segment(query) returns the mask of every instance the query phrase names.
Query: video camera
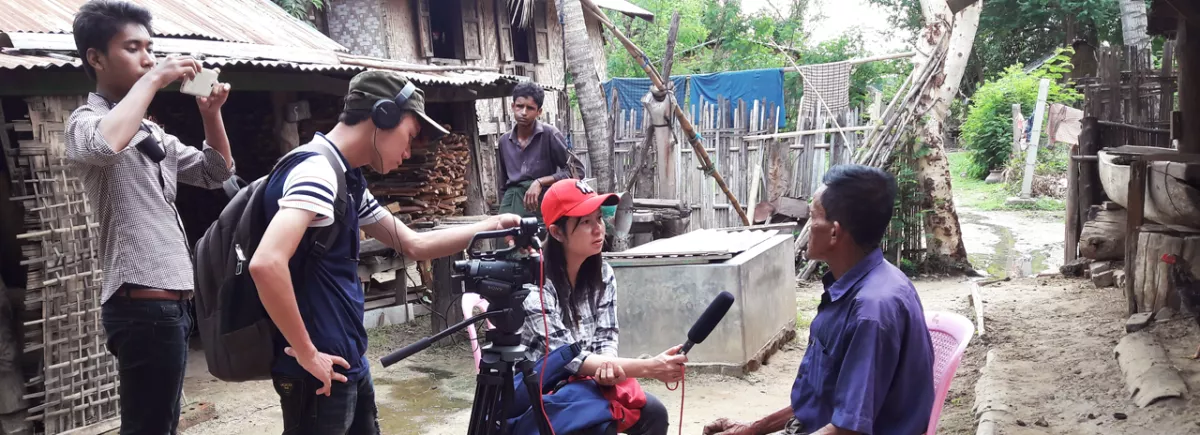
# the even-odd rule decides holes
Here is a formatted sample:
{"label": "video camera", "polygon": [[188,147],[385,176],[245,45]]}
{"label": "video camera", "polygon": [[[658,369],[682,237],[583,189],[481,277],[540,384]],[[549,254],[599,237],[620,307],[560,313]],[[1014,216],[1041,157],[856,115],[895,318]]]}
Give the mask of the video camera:
{"label": "video camera", "polygon": [[476,293],[489,302],[489,312],[513,308],[506,316],[491,319],[496,331],[508,334],[516,333],[523,323],[524,314],[520,308],[531,287],[537,283],[540,262],[541,234],[543,229],[536,218],[521,219],[519,226],[504,230],[481,232],[472,237],[470,247],[474,247],[480,240],[512,238],[514,244],[508,248],[485,252],[474,250],[467,251],[469,259],[454,262],[455,277],[463,279],[467,291]]}

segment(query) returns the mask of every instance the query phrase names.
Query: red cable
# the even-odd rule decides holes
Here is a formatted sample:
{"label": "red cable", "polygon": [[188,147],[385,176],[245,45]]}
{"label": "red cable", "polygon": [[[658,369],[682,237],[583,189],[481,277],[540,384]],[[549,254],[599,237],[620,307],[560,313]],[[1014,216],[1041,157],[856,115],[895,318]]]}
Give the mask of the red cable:
{"label": "red cable", "polygon": [[682,435],[682,429],[684,406],[684,402],[686,389],[685,385],[686,371],[686,366],[680,369],[683,373],[683,375],[679,381],[673,386],[664,382],[664,384],[669,391],[674,391],[678,388],[681,392],[680,415],[679,422],[679,434]]}
{"label": "red cable", "polygon": [[539,256],[540,276],[539,289],[543,320],[545,344],[543,355],[543,364],[539,374],[539,382],[538,399],[542,413],[551,431],[552,435],[556,435],[545,408],[542,393],[544,386],[544,376],[550,350],[550,346],[548,326],[548,318],[545,300],[544,284],[545,280],[544,273],[544,257]]}

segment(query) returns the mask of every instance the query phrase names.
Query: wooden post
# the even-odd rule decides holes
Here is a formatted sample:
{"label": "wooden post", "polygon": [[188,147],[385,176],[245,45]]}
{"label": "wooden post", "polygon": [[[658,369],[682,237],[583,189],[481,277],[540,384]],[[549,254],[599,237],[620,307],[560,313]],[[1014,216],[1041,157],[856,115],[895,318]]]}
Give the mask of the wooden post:
{"label": "wooden post", "polygon": [[1012,104],[1013,128],[1014,137],[1013,139],[1012,152],[1014,156],[1020,151],[1020,147],[1023,130],[1021,127],[1021,122],[1024,118],[1021,112],[1020,103]]}
{"label": "wooden post", "polygon": [[667,39],[661,75],[665,80],[670,81],[670,77],[673,64],[673,59],[680,19],[680,13],[677,11],[673,13]]}
{"label": "wooden post", "polygon": [[[1185,120],[1191,119],[1193,122],[1183,122],[1183,133],[1178,144],[1179,153],[1200,153],[1200,122],[1194,122],[1196,118],[1200,113],[1200,79],[1193,79],[1200,74],[1200,53],[1195,52],[1200,48],[1200,26],[1180,17],[1177,36],[1178,46],[1176,50],[1179,68],[1178,77],[1178,106]],[[1192,80],[1199,80],[1193,84]]]}
{"label": "wooden post", "polygon": [[[0,415],[17,414],[23,417],[27,404],[24,399],[25,385],[20,363],[22,346],[17,340],[16,326],[19,322],[20,316],[14,311],[4,282],[0,279]],[[17,427],[0,426],[0,433],[10,433],[5,430],[11,430],[15,433],[22,433],[22,429],[26,429],[24,419],[5,419],[10,421],[0,421],[0,424],[17,424]],[[6,133],[0,129],[0,133]]]}
{"label": "wooden post", "polygon": [[[677,161],[676,143],[674,139],[674,125],[675,113],[671,110],[667,110],[664,122],[668,127],[653,129],[655,137],[653,143],[655,150],[654,156],[656,165],[654,169],[655,179],[654,188],[650,190],[656,198],[676,199],[677,195],[676,171]],[[680,18],[679,12],[674,12],[670,25],[662,70],[662,77],[669,83],[673,83],[670,78]],[[678,100],[670,100],[669,104],[676,105]],[[676,94],[684,90],[675,89]],[[667,95],[668,100],[673,96]]]}
{"label": "wooden post", "polygon": [[1127,196],[1128,202],[1126,229],[1125,270],[1126,279],[1125,292],[1127,299],[1127,315],[1131,315],[1139,311],[1135,292],[1136,270],[1138,250],[1137,246],[1140,228],[1143,220],[1146,183],[1147,162],[1135,157],[1131,165]]}
{"label": "wooden post", "polygon": [[[431,287],[433,295],[432,305],[434,312],[431,316],[431,333],[435,334],[464,319],[463,314],[457,306],[462,294],[462,283],[452,278],[453,270],[453,262],[462,258],[462,254],[458,253],[452,256],[439,258],[432,261],[432,283]],[[447,344],[460,342],[462,338],[458,336],[453,336],[439,342]]]}
{"label": "wooden post", "polygon": [[[396,277],[393,281],[396,306],[405,307],[408,302],[407,294],[408,290],[407,274],[408,268],[408,261],[405,257],[401,256],[396,259],[399,263],[400,269],[395,271]],[[407,321],[413,321],[410,316]],[[406,307],[406,313],[408,312]]]}
{"label": "wooden post", "polygon": [[[485,183],[495,183],[495,178],[483,178],[485,171],[482,169],[480,155],[486,151],[481,151],[483,144],[479,139],[478,120],[476,116],[466,116],[467,127],[463,130],[469,135],[466,139],[469,159],[466,176],[468,182],[467,193],[468,199],[464,206],[464,214],[468,216],[488,215],[488,207],[484,190]],[[404,304],[403,300],[397,299],[397,303]]]}
{"label": "wooden post", "polygon": [[1048,93],[1050,83],[1049,79],[1041,79],[1040,83],[1038,96],[1033,119],[1033,123],[1030,135],[1029,145],[1026,150],[1025,168],[1022,185],[1021,197],[1027,199],[1031,197],[1032,182],[1036,168],[1037,154],[1040,138],[1043,119],[1045,112]]}
{"label": "wooden post", "polygon": [[[1078,189],[1078,165],[1084,164],[1072,158],[1068,158],[1068,173],[1067,178],[1068,182],[1066,204],[1067,221],[1065,229],[1064,264],[1074,261],[1078,255],[1078,245],[1080,233],[1081,218],[1078,212],[1078,202],[1080,201]],[[1078,152],[1078,144],[1070,147],[1070,156],[1074,157]]]}
{"label": "wooden post", "polygon": [[[1082,234],[1082,225],[1088,221],[1089,208],[1094,205],[1100,204],[1104,195],[1102,186],[1099,181],[1098,164],[1094,161],[1079,161],[1076,174],[1077,180],[1076,186],[1078,191],[1075,211],[1080,228],[1078,234]],[[1093,157],[1097,155],[1100,148],[1100,130],[1095,117],[1084,117],[1081,122],[1082,127],[1076,155]]]}
{"label": "wooden post", "polygon": [[[846,151],[846,135],[834,135],[830,155],[831,166],[841,164],[843,161],[843,156]],[[847,116],[845,112],[837,117],[837,123],[843,126],[847,126]]]}
{"label": "wooden post", "polygon": [[270,95],[274,112],[274,133],[278,148],[281,154],[285,154],[299,145],[300,141],[297,121],[306,116],[297,116],[298,114],[291,113],[287,110],[287,106],[297,100],[296,92],[286,92],[272,91]]}
{"label": "wooden post", "polygon": [[[609,115],[609,136],[608,141],[614,149],[612,155],[615,163],[616,159],[615,146],[619,122],[623,122],[622,111],[619,105],[620,104],[619,93],[614,91],[611,100]],[[612,165],[612,175],[617,186],[622,185],[621,180],[617,179],[617,175],[616,170],[618,165]],[[590,160],[594,157],[589,149],[588,158]],[[592,168],[596,167],[593,163]],[[632,145],[630,148],[633,149]]]}

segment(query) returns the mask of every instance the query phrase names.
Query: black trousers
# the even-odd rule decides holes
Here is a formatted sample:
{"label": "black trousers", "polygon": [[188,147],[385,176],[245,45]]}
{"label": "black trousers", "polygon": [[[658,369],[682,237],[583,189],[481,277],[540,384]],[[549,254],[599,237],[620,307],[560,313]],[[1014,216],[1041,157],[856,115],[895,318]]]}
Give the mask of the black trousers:
{"label": "black trousers", "polygon": [[640,418],[626,433],[632,435],[666,435],[669,425],[669,415],[667,410],[660,400],[651,394],[646,393],[647,402],[641,411]]}
{"label": "black trousers", "polygon": [[378,435],[380,431],[377,418],[377,409],[371,376],[368,371],[356,382],[332,382],[330,396],[314,394],[323,385],[312,376],[296,377],[273,375],[273,384],[280,399],[284,422],[284,435],[310,434],[315,435]]}
{"label": "black trousers", "polygon": [[193,319],[190,313],[190,301],[166,301],[129,299],[117,295],[102,306],[102,322],[107,335],[106,347],[117,359],[119,371],[119,385],[121,428],[121,435],[160,435],[176,433],[180,412],[180,400],[187,360],[189,335],[193,326]]}

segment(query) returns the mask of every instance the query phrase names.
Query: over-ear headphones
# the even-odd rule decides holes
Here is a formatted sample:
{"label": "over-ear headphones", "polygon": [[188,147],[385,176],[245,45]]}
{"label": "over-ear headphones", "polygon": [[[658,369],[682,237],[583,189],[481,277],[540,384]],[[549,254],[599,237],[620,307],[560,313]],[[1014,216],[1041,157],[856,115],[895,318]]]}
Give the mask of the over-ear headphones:
{"label": "over-ear headphones", "polygon": [[416,86],[410,80],[392,100],[382,99],[376,102],[371,111],[371,118],[376,127],[383,129],[391,129],[396,127],[400,123],[402,111],[401,108],[416,90]]}

